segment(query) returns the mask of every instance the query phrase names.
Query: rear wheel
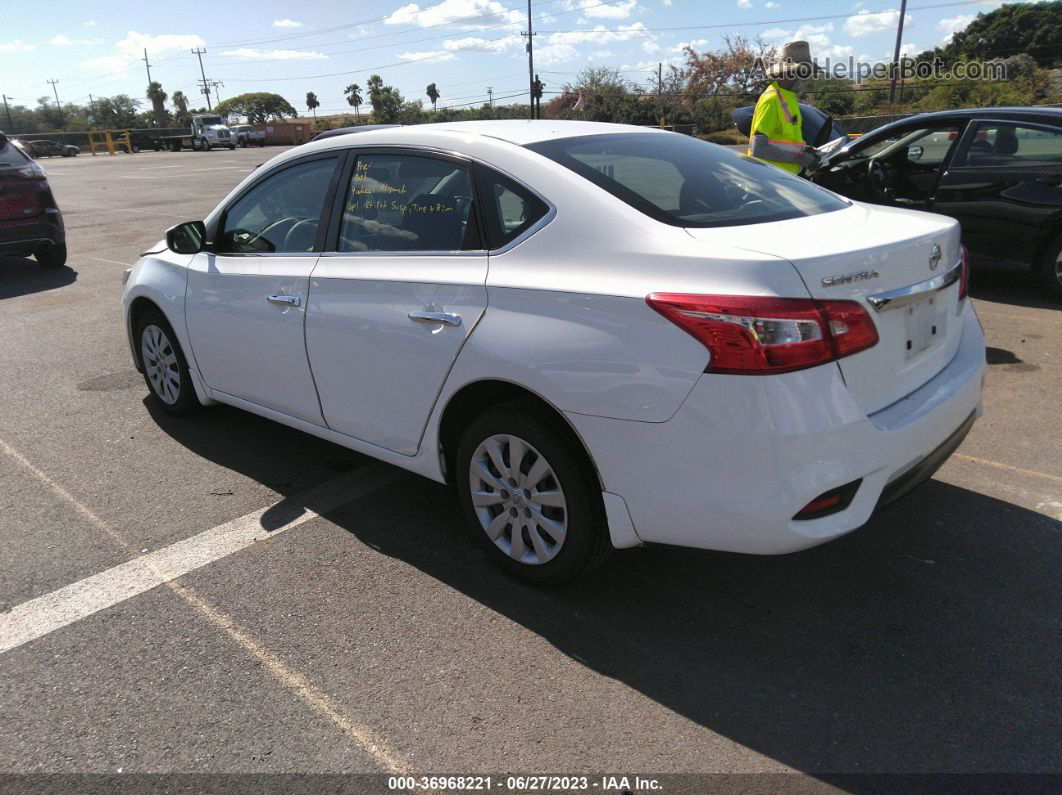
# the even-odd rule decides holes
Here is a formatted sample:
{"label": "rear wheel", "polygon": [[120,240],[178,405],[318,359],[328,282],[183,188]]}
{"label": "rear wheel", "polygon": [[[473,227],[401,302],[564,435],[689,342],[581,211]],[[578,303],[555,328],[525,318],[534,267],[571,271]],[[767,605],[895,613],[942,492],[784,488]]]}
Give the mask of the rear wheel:
{"label": "rear wheel", "polygon": [[1036,271],[1042,286],[1054,296],[1062,298],[1062,234],[1051,242],[1048,246],[1043,259]]}
{"label": "rear wheel", "polygon": [[41,266],[51,268],[64,266],[67,259],[67,248],[65,243],[62,244],[45,244],[39,247],[35,252],[35,257],[37,261]]}
{"label": "rear wheel", "polygon": [[202,408],[192,384],[186,360],[175,335],[165,318],[156,308],[147,311],[139,318],[135,332],[145,380],[151,393],[158,401],[162,409],[168,413],[179,416],[194,413]]}
{"label": "rear wheel", "polygon": [[537,585],[559,585],[583,577],[603,561],[611,550],[600,487],[592,466],[583,450],[560,421],[543,413],[533,404],[518,402],[495,407],[471,422],[464,434],[457,453],[455,476],[462,506],[475,536],[499,565],[518,578]]}

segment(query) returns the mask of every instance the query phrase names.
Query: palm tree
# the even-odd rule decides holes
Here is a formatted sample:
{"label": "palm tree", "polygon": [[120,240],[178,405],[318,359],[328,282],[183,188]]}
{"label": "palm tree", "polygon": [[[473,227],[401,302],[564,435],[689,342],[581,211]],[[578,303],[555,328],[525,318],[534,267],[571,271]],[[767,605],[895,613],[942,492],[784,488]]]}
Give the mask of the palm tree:
{"label": "palm tree", "polygon": [[182,125],[187,123],[188,107],[188,102],[187,98],[181,90],[175,91],[171,99],[175,109],[178,123]]}
{"label": "palm tree", "polygon": [[155,122],[157,127],[162,127],[166,114],[164,103],[168,97],[167,93],[163,90],[161,84],[156,81],[151,81],[146,92],[146,96],[152,103]]}
{"label": "palm tree", "polygon": [[356,116],[356,121],[360,121],[360,117],[359,106],[363,103],[363,99],[360,93],[360,87],[357,83],[353,83],[344,88],[344,94],[346,95],[348,104],[354,108]]}
{"label": "palm tree", "polygon": [[434,81],[426,87],[426,93],[433,106],[433,113],[436,109],[436,104],[441,95]]}
{"label": "palm tree", "polygon": [[320,104],[315,93],[311,91],[306,93],[306,104],[307,108],[313,111],[314,118],[316,121],[316,109]]}

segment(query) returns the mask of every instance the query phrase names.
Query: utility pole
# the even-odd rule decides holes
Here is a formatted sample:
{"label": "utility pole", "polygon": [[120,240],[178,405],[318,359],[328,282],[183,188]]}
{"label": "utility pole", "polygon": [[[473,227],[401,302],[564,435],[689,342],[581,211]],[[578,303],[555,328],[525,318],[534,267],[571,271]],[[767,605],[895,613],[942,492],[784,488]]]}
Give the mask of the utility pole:
{"label": "utility pole", "polygon": [[210,90],[208,82],[206,78],[201,56],[206,52],[206,50],[198,47],[191,50],[191,51],[198,56],[199,63],[201,70],[201,92],[205,95],[208,106],[208,110],[212,110],[212,106],[210,98]]}
{"label": "utility pole", "polygon": [[144,56],[141,60],[145,61],[147,72],[148,82],[149,88],[152,81],[150,71],[150,65],[146,48],[143,49]]}
{"label": "utility pole", "polygon": [[488,96],[488,101],[489,107],[493,116],[493,89],[490,85],[487,90]]}
{"label": "utility pole", "polygon": [[893,65],[890,83],[889,101],[890,105],[894,102],[895,93],[898,74],[904,21],[906,5],[906,0],[901,0],[897,32],[895,43]]}
{"label": "utility pole", "polygon": [[54,94],[56,99],[58,113],[60,120],[61,124],[63,120],[63,116],[60,102],[58,97],[57,90],[56,86],[59,81],[55,79],[49,79],[45,81],[52,85]]}
{"label": "utility pole", "polygon": [[8,130],[12,132],[14,131],[14,128],[6,94],[3,97],[3,102],[7,120]]}
{"label": "utility pole", "polygon": [[94,97],[90,92],[89,96],[89,117],[90,127],[95,124],[94,105]]}
{"label": "utility pole", "polygon": [[215,98],[220,104],[221,100],[220,95],[218,91],[218,87],[224,87],[225,84],[221,81],[211,80],[210,84],[214,89]]}
{"label": "utility pole", "polygon": [[533,54],[533,37],[538,34],[533,32],[532,23],[532,13],[531,0],[528,0],[527,6],[528,22],[528,27],[527,32],[523,34],[527,39],[526,50],[528,55],[529,77],[530,116],[531,120],[536,118],[535,89],[536,78],[534,73]]}
{"label": "utility pole", "polygon": [[658,96],[662,96],[662,62],[658,62]]}

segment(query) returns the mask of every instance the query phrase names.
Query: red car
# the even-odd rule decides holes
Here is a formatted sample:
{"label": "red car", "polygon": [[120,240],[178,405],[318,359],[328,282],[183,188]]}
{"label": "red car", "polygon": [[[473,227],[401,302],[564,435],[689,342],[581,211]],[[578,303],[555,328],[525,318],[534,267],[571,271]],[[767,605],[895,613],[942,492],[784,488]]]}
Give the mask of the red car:
{"label": "red car", "polygon": [[67,252],[63,220],[47,180],[47,175],[43,168],[0,131],[0,255],[23,256],[34,256],[40,265],[47,267],[58,267],[66,264]]}

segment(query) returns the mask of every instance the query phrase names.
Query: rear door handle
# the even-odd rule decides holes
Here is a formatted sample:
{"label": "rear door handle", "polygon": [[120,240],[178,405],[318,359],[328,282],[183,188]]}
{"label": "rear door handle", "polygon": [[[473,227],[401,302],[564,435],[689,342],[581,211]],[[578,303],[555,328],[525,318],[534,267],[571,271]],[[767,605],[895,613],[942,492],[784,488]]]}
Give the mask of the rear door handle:
{"label": "rear door handle", "polygon": [[408,313],[408,317],[415,321],[425,323],[439,323],[452,326],[460,326],[462,321],[461,316],[457,314],[453,313],[437,311],[424,311],[413,311]]}
{"label": "rear door handle", "polygon": [[289,295],[270,295],[266,297],[267,302],[277,305],[288,305],[296,307],[301,306],[301,299],[299,296]]}

